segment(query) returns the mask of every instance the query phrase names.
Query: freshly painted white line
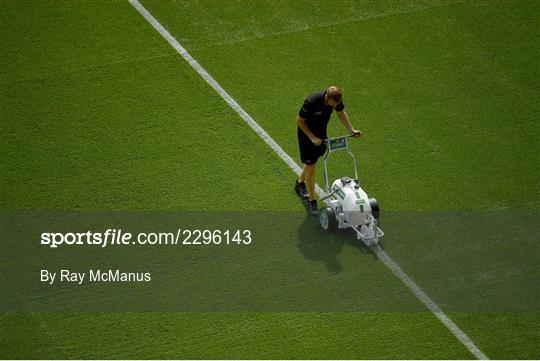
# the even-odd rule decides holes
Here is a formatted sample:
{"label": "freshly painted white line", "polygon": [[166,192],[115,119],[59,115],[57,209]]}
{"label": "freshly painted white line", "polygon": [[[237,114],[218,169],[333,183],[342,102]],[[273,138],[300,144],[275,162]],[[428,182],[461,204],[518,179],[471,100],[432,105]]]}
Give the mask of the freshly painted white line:
{"label": "freshly painted white line", "polygon": [[477,357],[477,359],[485,360],[489,359],[474,343],[443,311],[425,292],[422,288],[415,283],[387,253],[378,245],[372,248],[372,249],[378,257],[411,291],[455,336],[463,345],[467,347],[469,351]]}
{"label": "freshly painted white line", "polygon": [[[131,4],[167,41],[203,78],[225,101],[280,157],[296,174],[300,173],[301,168],[239,104],[216,82],[213,78],[159,22],[140,4],[138,0],[128,0]],[[374,246],[373,250],[378,257],[402,282],[454,335],[472,354],[479,359],[489,359],[474,343],[442,310],[399,266],[387,253],[378,246]],[[322,194],[324,193],[321,187],[317,185],[317,193]]]}
{"label": "freshly painted white line", "polygon": [[[232,109],[236,111],[239,115],[278,155],[295,173],[299,174],[302,171],[300,167],[269,135],[220,85],[186,50],[137,0],[128,0],[137,10],[167,41],[194,69],[223,99]],[[324,191],[317,185],[316,187],[317,193],[322,194]]]}

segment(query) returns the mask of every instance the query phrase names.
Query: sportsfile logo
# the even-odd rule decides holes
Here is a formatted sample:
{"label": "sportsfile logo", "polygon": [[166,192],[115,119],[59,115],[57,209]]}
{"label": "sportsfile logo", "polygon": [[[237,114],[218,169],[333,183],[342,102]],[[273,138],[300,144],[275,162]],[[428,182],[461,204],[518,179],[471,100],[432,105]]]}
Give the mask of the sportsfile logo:
{"label": "sportsfile logo", "polygon": [[51,248],[57,248],[61,245],[91,245],[105,247],[109,244],[114,245],[114,244],[123,245],[131,244],[132,238],[132,234],[128,232],[122,232],[122,230],[111,229],[107,229],[104,233],[88,231],[83,233],[81,232],[75,233],[71,232],[65,233],[41,233],[41,245],[47,245]]}
{"label": "sportsfile logo", "polygon": [[110,245],[221,245],[248,245],[252,243],[252,232],[246,229],[226,230],[202,230],[196,229],[194,230],[178,228],[175,232],[141,232],[134,235],[129,232],[125,232],[120,229],[108,229],[104,232],[69,232],[65,233],[57,232],[46,232],[41,234],[40,244],[52,248],[57,248],[61,246],[79,246],[86,245],[104,248]]}

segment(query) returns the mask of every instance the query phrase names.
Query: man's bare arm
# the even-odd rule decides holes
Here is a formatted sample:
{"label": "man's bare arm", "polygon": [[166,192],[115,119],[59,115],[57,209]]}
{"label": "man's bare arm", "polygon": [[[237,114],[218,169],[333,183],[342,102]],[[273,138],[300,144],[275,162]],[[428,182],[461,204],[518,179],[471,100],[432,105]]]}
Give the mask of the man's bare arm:
{"label": "man's bare arm", "polygon": [[297,123],[300,128],[308,137],[315,145],[320,145],[322,144],[322,140],[314,135],[309,128],[306,123],[306,119],[303,118],[299,116],[297,116]]}
{"label": "man's bare arm", "polygon": [[345,111],[340,111],[342,112],[336,112],[338,117],[342,123],[349,133],[353,134],[357,134],[356,136],[360,137],[364,134],[362,132],[355,129],[353,127],[348,115]]}

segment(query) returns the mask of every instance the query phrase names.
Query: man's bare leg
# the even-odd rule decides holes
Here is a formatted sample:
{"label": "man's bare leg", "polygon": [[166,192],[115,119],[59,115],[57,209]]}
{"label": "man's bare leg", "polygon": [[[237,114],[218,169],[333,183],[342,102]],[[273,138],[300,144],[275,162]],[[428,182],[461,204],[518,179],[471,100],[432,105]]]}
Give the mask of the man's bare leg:
{"label": "man's bare leg", "polygon": [[304,183],[305,181],[305,174],[306,170],[306,166],[304,163],[304,167],[301,172],[298,178],[298,183]]}
{"label": "man's bare leg", "polygon": [[309,165],[304,165],[304,169],[303,169],[302,173],[304,176],[305,181],[309,196],[309,201],[311,201],[315,199],[316,198],[315,189],[316,165],[317,164],[311,164]]}

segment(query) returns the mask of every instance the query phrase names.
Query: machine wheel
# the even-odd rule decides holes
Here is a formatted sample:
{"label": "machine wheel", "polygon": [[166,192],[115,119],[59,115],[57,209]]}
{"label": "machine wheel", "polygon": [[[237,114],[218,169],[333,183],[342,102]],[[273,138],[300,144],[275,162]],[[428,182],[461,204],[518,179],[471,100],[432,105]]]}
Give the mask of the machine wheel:
{"label": "machine wheel", "polygon": [[372,212],[372,216],[378,221],[380,218],[380,211],[378,203],[376,199],[375,198],[371,198],[370,197],[369,202]]}
{"label": "machine wheel", "polygon": [[319,220],[322,228],[326,231],[333,231],[337,230],[338,226],[338,223],[335,214],[334,210],[330,207],[325,207],[319,210]]}

